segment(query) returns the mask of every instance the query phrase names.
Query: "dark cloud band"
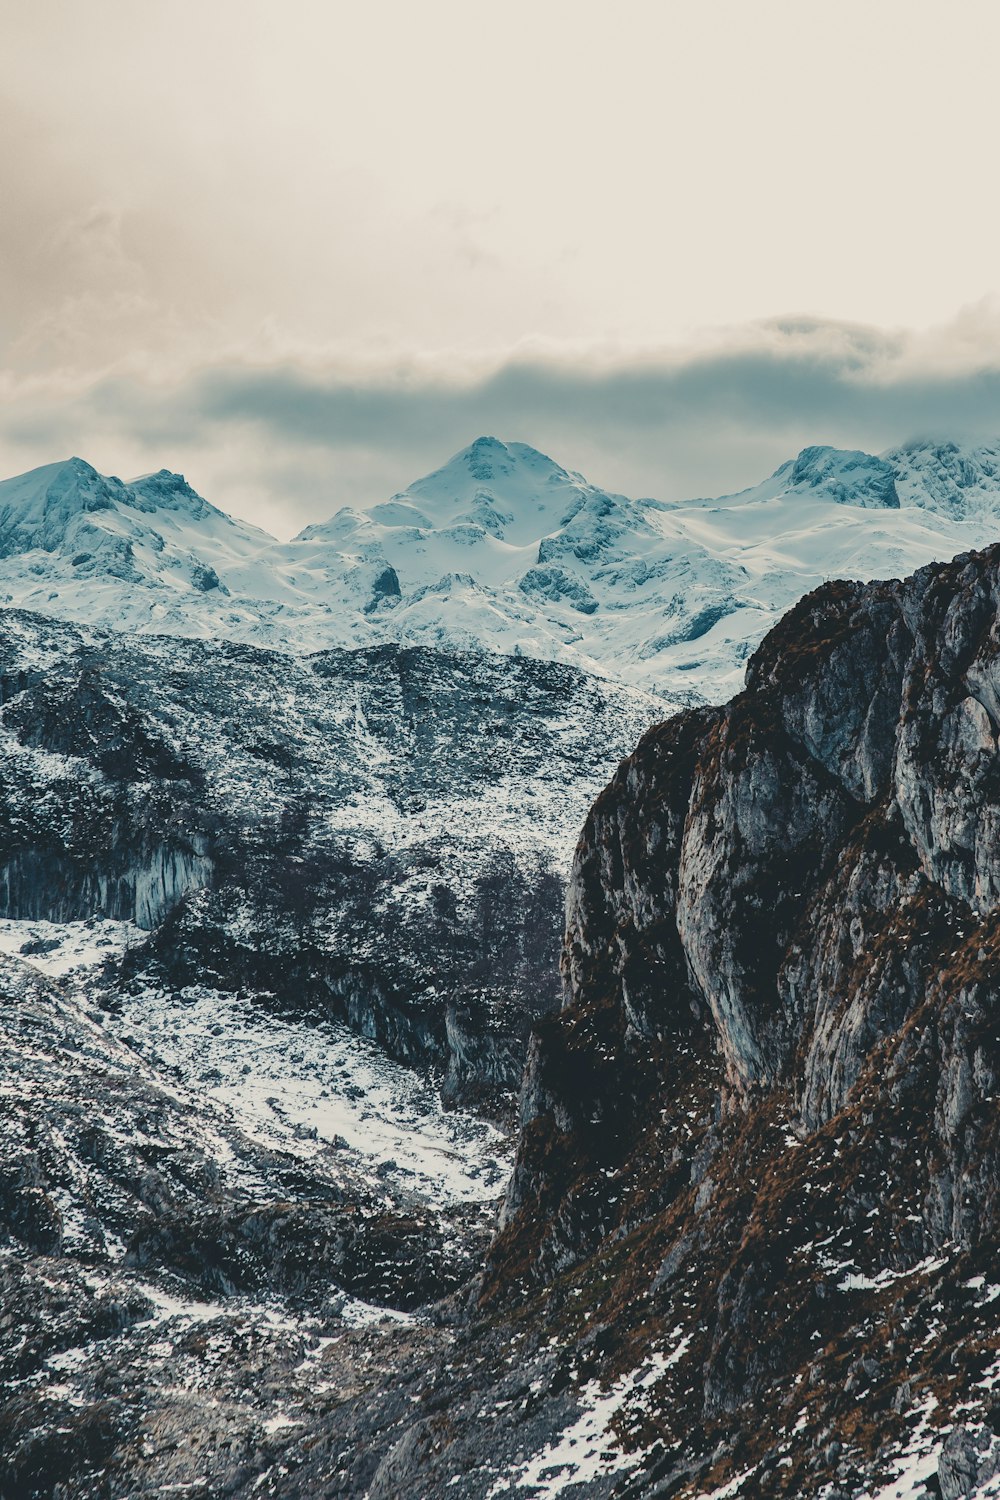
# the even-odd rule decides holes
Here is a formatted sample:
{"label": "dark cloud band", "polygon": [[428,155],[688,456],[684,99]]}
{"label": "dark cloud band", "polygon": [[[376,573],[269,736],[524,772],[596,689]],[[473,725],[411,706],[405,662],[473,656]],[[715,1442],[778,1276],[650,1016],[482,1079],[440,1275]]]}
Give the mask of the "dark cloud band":
{"label": "dark cloud band", "polygon": [[[371,500],[402,486],[484,431],[532,443],[606,486],[670,498],[716,493],[754,482],[804,444],[822,442],[877,450],[916,436],[992,437],[1000,433],[1000,359],[970,362],[919,360],[914,349],[875,330],[788,320],[760,327],[734,346],[705,353],[611,363],[550,358],[513,360],[476,379],[416,377],[410,372],[359,379],[289,363],[266,367],[236,364],[202,369],[169,386],[111,377],[74,394],[13,393],[0,413],[0,431],[8,448],[30,448],[37,462],[73,451],[88,454],[93,433],[149,454],[150,462],[198,471],[199,456],[214,455],[210,470],[218,477],[230,452],[234,479],[256,465],[260,493],[288,503],[289,485],[297,487],[294,510],[300,519],[315,518],[344,503]],[[236,493],[210,497],[238,510]]]}

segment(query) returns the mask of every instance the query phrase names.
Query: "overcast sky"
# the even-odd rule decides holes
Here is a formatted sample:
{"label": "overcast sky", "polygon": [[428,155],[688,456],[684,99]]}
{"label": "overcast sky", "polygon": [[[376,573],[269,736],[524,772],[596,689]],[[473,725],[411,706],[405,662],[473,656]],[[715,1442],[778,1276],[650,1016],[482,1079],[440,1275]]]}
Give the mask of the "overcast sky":
{"label": "overcast sky", "polygon": [[1000,436],[1000,195],[996,190],[996,59],[1000,52],[1000,9],[992,1],[844,0],[829,6],[806,0],[507,0],[503,7],[470,0],[86,0],[0,0],[4,62],[0,108],[0,473],[78,452],[107,473],[179,468],[208,498],[283,535],[339,506],[390,494],[484,431],[532,443],[607,487],[668,497],[719,492],[755,481],[808,441],[881,448],[917,435]]}

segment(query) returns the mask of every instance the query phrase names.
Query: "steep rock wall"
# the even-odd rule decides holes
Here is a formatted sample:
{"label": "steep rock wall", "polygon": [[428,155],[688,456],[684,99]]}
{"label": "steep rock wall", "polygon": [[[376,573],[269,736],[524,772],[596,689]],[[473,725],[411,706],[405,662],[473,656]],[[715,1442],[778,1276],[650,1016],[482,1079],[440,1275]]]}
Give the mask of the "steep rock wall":
{"label": "steep rock wall", "polygon": [[653,1443],[629,1494],[703,1494],[742,1470],[755,1476],[749,1493],[862,1495],[889,1448],[914,1430],[918,1392],[946,1433],[949,1414],[970,1410],[989,1425],[989,1363],[1000,1355],[1000,1319],[979,1292],[1000,1250],[1000,788],[1000,547],[895,583],[826,586],[799,603],[749,662],[746,691],[724,708],[684,714],[649,732],[592,808],[579,842],[568,893],[563,1010],[536,1029],[522,1088],[520,1145],[501,1224],[480,1292],[489,1311],[528,1296],[563,1329],[575,1296],[587,1310],[586,1338],[610,1341],[609,1372],[639,1367],[657,1351],[683,1344],[633,1441]]}
{"label": "steep rock wall", "polygon": [[63,922],[84,920],[96,914],[116,920],[129,921],[148,931],[154,929],[188,892],[206,887],[212,879],[212,862],[202,847],[180,847],[160,843],[147,850],[131,848],[126,834],[119,848],[108,850],[101,865],[74,860],[61,851],[30,849],[19,852],[0,869],[0,914],[12,919]]}
{"label": "steep rock wall", "polygon": [[584,829],[570,882],[564,967],[567,1006],[584,1003],[604,985],[616,984],[624,1013],[639,1030],[654,1030],[657,1014],[707,1007],[733,1087],[741,1092],[782,1082],[795,1086],[809,1124],[839,1107],[874,1042],[896,1030],[919,999],[939,949],[920,925],[927,911],[947,912],[968,925],[988,915],[1000,901],[1000,776],[995,728],[1000,722],[997,568],[993,552],[897,584],[828,586],[800,603],[749,663],[746,692],[723,709],[682,716],[649,734],[596,805]]}

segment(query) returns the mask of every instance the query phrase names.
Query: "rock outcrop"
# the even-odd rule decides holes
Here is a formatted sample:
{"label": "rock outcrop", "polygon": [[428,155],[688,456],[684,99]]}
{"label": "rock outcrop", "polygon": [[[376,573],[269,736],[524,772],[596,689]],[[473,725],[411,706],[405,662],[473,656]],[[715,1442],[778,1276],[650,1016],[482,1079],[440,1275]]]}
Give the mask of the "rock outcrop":
{"label": "rock outcrop", "polygon": [[[617,1350],[608,1373],[683,1339],[685,1350],[634,1441],[645,1453],[629,1494],[697,1494],[746,1468],[762,1492],[856,1494],[891,1451],[917,1439],[913,1412],[934,1410],[938,1444],[958,1410],[987,1419],[1000,1332],[987,1284],[1000,1242],[1000,597],[1000,548],[890,583],[824,586],[795,607],[749,662],[746,691],[724,708],[686,713],[649,732],[593,807],[579,844],[568,897],[563,1012],[543,1023],[528,1054],[518,1158],[482,1295],[487,1308],[576,1286]],[[966,1463],[956,1438],[941,1462],[944,1479]]]}

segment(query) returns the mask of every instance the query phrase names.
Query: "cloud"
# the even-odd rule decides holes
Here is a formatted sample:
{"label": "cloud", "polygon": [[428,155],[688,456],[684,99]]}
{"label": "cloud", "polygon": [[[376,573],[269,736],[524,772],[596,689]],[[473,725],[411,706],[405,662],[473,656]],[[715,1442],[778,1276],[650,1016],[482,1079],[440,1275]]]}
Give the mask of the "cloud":
{"label": "cloud", "polygon": [[375,365],[348,358],[219,363],[162,383],[120,374],[76,386],[10,380],[0,414],[0,451],[9,471],[74,451],[115,472],[162,465],[180,468],[214,501],[284,535],[346,503],[368,503],[401,487],[483,432],[529,442],[609,488],[667,498],[720,493],[752,483],[810,442],[879,450],[917,436],[1000,437],[1000,319],[993,305],[967,310],[949,326],[917,335],[807,318],[785,318],[709,335],[685,349],[614,351],[542,345],[477,368],[440,358]]}

